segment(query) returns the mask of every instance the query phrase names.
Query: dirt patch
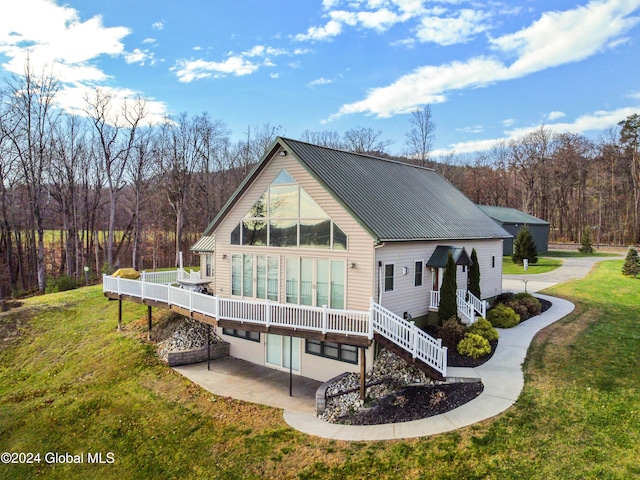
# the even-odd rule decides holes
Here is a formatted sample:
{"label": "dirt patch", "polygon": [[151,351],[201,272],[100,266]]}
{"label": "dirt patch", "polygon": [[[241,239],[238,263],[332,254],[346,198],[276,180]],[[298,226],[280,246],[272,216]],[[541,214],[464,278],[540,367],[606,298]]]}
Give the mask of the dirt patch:
{"label": "dirt patch", "polygon": [[13,302],[14,306],[10,310],[0,313],[0,349],[19,338],[23,330],[28,328],[29,324],[35,313],[34,309],[27,307],[20,308],[23,304],[20,302]]}

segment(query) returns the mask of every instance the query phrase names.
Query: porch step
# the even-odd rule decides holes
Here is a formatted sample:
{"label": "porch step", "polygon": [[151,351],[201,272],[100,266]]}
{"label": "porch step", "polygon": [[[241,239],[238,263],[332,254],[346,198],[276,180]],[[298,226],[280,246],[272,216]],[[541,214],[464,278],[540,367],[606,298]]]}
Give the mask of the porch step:
{"label": "porch step", "polygon": [[413,355],[386,338],[376,333],[374,336],[375,341],[407,362],[422,371],[432,379],[440,381],[445,381],[446,379],[442,374],[420,360],[413,357]]}

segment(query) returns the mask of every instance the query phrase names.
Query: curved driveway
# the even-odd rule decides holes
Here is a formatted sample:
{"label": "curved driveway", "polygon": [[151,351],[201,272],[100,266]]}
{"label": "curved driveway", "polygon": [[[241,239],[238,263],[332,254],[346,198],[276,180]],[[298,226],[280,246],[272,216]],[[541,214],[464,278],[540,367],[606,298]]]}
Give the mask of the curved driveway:
{"label": "curved driveway", "polygon": [[526,285],[526,289],[530,294],[550,287],[557,284],[577,279],[584,278],[590,271],[596,263],[607,260],[620,259],[620,256],[603,257],[600,256],[596,257],[574,257],[560,258],[562,261],[562,266],[550,272],[539,274],[533,274],[503,275],[503,291],[525,291],[525,280],[527,281]]}

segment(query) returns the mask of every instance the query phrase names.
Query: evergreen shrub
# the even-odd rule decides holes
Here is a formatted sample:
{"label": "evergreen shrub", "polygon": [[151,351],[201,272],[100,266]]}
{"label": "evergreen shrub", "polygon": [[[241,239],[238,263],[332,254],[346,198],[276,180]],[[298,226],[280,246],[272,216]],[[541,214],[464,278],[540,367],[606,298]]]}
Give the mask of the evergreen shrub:
{"label": "evergreen shrub", "polygon": [[491,347],[488,340],[480,335],[472,333],[467,333],[463,339],[459,343],[457,349],[459,354],[472,357],[473,358],[478,358],[491,353]]}
{"label": "evergreen shrub", "polygon": [[465,332],[465,328],[458,320],[455,316],[445,321],[437,330],[437,336],[442,339],[443,345],[452,348],[456,347],[460,341],[464,338]]}
{"label": "evergreen shrub", "polygon": [[466,333],[470,333],[479,335],[486,339],[489,342],[493,341],[498,340],[499,336],[497,331],[486,318],[479,318],[475,323],[466,329]]}
{"label": "evergreen shrub", "polygon": [[520,323],[520,315],[516,313],[513,309],[503,304],[498,304],[487,312],[487,319],[495,328],[512,328]]}

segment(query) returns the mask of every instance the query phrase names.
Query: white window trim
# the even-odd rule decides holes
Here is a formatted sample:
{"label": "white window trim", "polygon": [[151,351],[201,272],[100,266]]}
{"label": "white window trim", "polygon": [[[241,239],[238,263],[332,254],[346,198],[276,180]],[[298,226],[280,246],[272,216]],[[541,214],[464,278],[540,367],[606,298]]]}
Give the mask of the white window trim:
{"label": "white window trim", "polygon": [[[414,287],[419,288],[421,288],[425,286],[425,279],[426,261],[423,259],[415,259],[413,263],[414,272],[413,273],[413,279]],[[422,282],[421,285],[416,285],[416,274],[415,267],[417,262],[421,262],[422,264],[422,273],[421,278]]]}
{"label": "white window trim", "polygon": [[[396,267],[395,269],[396,263],[394,262],[385,262],[383,265],[383,291],[386,293],[395,291],[396,277]],[[386,280],[387,280],[386,269],[387,265],[392,265],[393,267],[393,285],[391,289],[387,289]]]}

